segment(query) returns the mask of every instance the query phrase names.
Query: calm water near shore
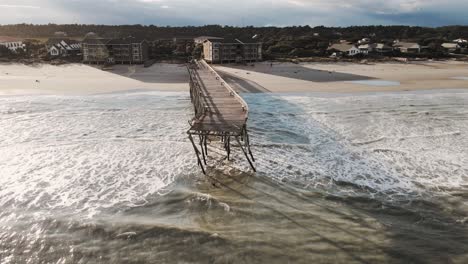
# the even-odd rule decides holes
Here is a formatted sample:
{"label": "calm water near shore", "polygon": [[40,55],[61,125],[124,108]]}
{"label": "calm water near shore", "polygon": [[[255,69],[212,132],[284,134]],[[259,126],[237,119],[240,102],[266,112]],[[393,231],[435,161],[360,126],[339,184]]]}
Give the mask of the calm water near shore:
{"label": "calm water near shore", "polygon": [[208,176],[202,175],[196,165],[195,154],[185,134],[192,111],[188,93],[145,92],[141,91],[89,96],[0,96],[0,263],[313,263],[468,263],[468,91],[436,91],[369,94],[243,94],[251,109],[249,126],[258,173],[251,172],[239,149],[234,148],[233,162],[226,162],[220,145],[213,141],[209,150],[211,170]]}

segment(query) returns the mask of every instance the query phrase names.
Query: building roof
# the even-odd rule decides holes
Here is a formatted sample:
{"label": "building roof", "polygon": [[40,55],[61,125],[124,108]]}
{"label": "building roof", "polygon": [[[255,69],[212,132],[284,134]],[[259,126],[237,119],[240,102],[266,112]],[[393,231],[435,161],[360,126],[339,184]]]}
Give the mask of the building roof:
{"label": "building roof", "polygon": [[235,39],[238,41],[244,44],[256,44],[261,42],[257,41],[256,40],[251,38],[252,39],[247,39],[241,38],[243,39]]}
{"label": "building roof", "polygon": [[14,37],[6,36],[0,36],[0,43],[13,42],[17,42],[22,41],[22,39]]}
{"label": "building roof", "polygon": [[400,47],[408,49],[414,48],[412,49],[417,49],[421,47],[418,43],[410,42],[398,42],[393,45],[396,47]]}
{"label": "building roof", "polygon": [[392,49],[392,47],[382,43],[377,43],[375,46],[376,49]]}
{"label": "building roof", "polygon": [[238,38],[234,39],[230,38],[232,39],[208,39],[205,41],[209,41],[215,43],[232,44],[255,44],[259,43],[259,42],[252,40],[236,39]]}
{"label": "building roof", "polygon": [[458,38],[460,39],[453,40],[453,42],[462,43],[467,43],[468,41],[466,39]]}
{"label": "building roof", "polygon": [[83,43],[88,44],[107,44],[110,40],[111,39],[99,38],[87,38],[83,40]]}
{"label": "building roof", "polygon": [[356,48],[356,46],[352,44],[342,43],[338,43],[340,44],[334,44],[329,47],[328,50],[336,50],[342,52],[346,52],[353,48]]}
{"label": "building roof", "polygon": [[456,43],[443,43],[441,46],[444,48],[451,49],[455,49],[459,48],[459,45]]}
{"label": "building roof", "polygon": [[378,45],[374,44],[364,44],[357,47],[360,49],[367,49],[374,48]]}
{"label": "building roof", "polygon": [[215,40],[218,39],[224,39],[220,37],[206,36],[200,36],[193,39],[198,40],[204,40],[202,41],[206,40],[211,39]]}
{"label": "building roof", "polygon": [[53,45],[61,43],[63,40],[66,44],[70,45],[80,43],[79,41],[73,39],[65,38],[56,37],[52,37],[51,39],[50,37],[46,43],[48,45]]}
{"label": "building roof", "polygon": [[124,38],[112,39],[107,42],[107,44],[126,44],[141,43],[146,40],[139,38],[131,37],[128,37]]}

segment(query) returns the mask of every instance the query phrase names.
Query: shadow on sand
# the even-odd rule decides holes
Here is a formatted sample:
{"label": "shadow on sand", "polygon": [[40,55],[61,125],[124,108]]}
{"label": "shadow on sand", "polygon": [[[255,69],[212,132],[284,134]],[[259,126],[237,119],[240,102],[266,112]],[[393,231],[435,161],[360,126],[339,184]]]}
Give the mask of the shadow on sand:
{"label": "shadow on sand", "polygon": [[107,72],[136,80],[141,82],[148,83],[188,83],[188,74],[187,69],[185,64],[176,64],[158,63],[146,68],[142,65],[115,65],[108,69]]}
{"label": "shadow on sand", "polygon": [[283,63],[279,64],[257,63],[250,66],[240,66],[227,64],[219,65],[221,66],[235,70],[239,70],[246,71],[245,75],[251,72],[255,72],[265,74],[290,78],[307,81],[317,82],[321,83],[330,82],[346,81],[371,80],[375,79],[375,78],[367,76],[344,73],[332,71],[326,71],[314,69],[309,68],[299,64]]}

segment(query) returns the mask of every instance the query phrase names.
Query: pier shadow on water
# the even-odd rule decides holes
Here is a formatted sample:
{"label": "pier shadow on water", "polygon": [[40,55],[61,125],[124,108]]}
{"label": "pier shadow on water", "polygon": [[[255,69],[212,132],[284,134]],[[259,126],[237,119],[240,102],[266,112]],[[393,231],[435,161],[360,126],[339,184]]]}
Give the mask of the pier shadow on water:
{"label": "pier shadow on water", "polygon": [[[162,263],[182,262],[195,263],[464,263],[468,260],[468,231],[465,223],[460,221],[468,212],[463,206],[467,196],[454,197],[422,198],[403,188],[397,199],[392,196],[394,191],[378,191],[370,185],[353,183],[353,177],[342,178],[347,175],[361,176],[372,182],[367,170],[384,178],[399,177],[383,168],[393,165],[381,160],[370,160],[353,149],[332,130],[309,118],[300,107],[279,95],[244,95],[251,108],[250,131],[259,171],[255,176],[237,165],[245,162],[239,152],[234,153],[233,162],[226,162],[216,147],[210,147],[209,154],[214,161],[207,176],[197,173],[178,179],[166,195],[154,198],[146,205],[118,212],[92,225],[80,225],[73,229],[78,245],[75,249],[76,260],[121,263],[141,263],[155,261]],[[300,169],[305,164],[312,165]]]}
{"label": "pier shadow on water", "polygon": [[[319,263],[465,263],[468,259],[468,229],[465,222],[459,220],[467,218],[466,195],[420,197],[410,189],[399,188],[396,181],[394,190],[384,191],[373,189],[372,185],[358,184],[352,181],[353,177],[345,179],[342,174],[355,174],[356,179],[366,178],[370,182],[374,181],[369,174],[393,181],[400,176],[385,168],[393,166],[384,160],[372,159],[361,155],[332,130],[321,123],[310,119],[299,106],[272,94],[244,95],[251,108],[250,123],[254,152],[257,157],[259,173],[255,176],[226,163],[218,170],[213,168],[207,179],[197,186],[190,203],[195,209],[189,213],[196,228],[203,230],[213,237],[227,239],[222,243],[229,243],[228,249],[221,254],[209,255],[212,262],[243,263],[309,263],[313,261]],[[291,157],[314,165],[306,168],[309,172],[297,168],[300,162],[291,165]],[[291,123],[304,124],[304,131],[309,130],[308,137],[296,130],[302,126],[291,127]],[[233,163],[244,162],[240,156]],[[308,187],[312,180],[318,186]],[[199,251],[210,250],[202,246]]]}

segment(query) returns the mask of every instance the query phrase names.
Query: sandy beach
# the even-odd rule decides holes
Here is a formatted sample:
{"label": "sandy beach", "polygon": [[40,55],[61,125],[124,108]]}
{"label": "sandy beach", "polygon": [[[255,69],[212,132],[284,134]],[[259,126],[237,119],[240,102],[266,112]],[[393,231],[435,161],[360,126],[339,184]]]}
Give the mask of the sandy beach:
{"label": "sandy beach", "polygon": [[143,89],[163,91],[188,91],[187,73],[185,65],[171,64],[165,64],[161,63],[145,69],[142,65],[114,65],[111,70],[104,71],[98,68],[82,64],[71,64],[59,66],[45,65],[39,65],[31,66],[19,64],[0,64],[0,95],[35,94],[64,94],[68,95],[79,94],[94,94]]}
{"label": "sandy beach", "polygon": [[[300,64],[263,62],[247,66],[229,65],[219,65],[215,67],[226,80],[236,89],[241,92],[346,92],[402,91],[411,90],[444,89],[468,88],[468,63],[458,62],[430,62],[403,64],[399,63],[356,64],[352,63],[306,63]],[[188,91],[188,77],[185,65],[181,64],[170,64],[158,63],[148,68],[138,65],[116,65],[106,71],[88,65],[78,64],[72,64],[60,66],[44,65],[29,66],[20,64],[0,64],[0,95],[35,94],[95,94],[144,89],[148,90],[169,91]]]}
{"label": "sandy beach", "polygon": [[468,80],[454,78],[459,77],[468,77],[468,63],[460,62],[435,62],[413,63],[406,64],[396,63],[359,64],[349,63],[305,63],[301,64],[285,63],[269,63],[265,62],[249,66],[236,66],[224,65],[215,67],[231,85],[240,91],[261,92],[337,92],[341,93],[354,92],[397,91],[435,89],[445,89],[468,88]]}

